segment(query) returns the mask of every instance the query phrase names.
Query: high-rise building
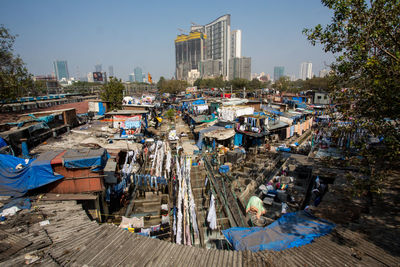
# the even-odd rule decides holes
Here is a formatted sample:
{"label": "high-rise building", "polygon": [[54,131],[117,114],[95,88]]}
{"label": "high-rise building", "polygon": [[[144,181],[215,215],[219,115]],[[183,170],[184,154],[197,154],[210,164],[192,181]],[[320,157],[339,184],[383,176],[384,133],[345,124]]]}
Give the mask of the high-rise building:
{"label": "high-rise building", "polygon": [[134,67],[134,71],[135,81],[138,82],[143,82],[143,78],[142,69],[143,68],[137,67],[135,69]]}
{"label": "high-rise building", "polygon": [[274,81],[276,81],[280,79],[280,77],[283,77],[284,75],[284,67],[282,66],[275,66],[274,69]]}
{"label": "high-rise building", "polygon": [[201,66],[200,64],[204,57],[205,41],[207,37],[201,32],[190,32],[189,35],[184,34],[178,35],[175,41],[176,65],[176,78],[179,80],[186,80],[188,77],[188,73],[192,70],[196,70],[200,71]]}
{"label": "high-rise building", "polygon": [[134,73],[130,73],[132,74],[129,74],[128,79],[129,82],[134,82],[135,81],[135,77]]}
{"label": "high-rise building", "polygon": [[231,80],[237,78],[241,78],[249,80],[251,79],[251,58],[249,57],[234,57],[236,58],[231,58],[229,62],[229,69],[230,67],[229,74],[229,80]]}
{"label": "high-rise building", "polygon": [[108,76],[110,77],[114,77],[114,69],[112,65],[108,67]]}
{"label": "high-rise building", "polygon": [[67,61],[63,60],[57,60],[53,62],[54,66],[54,69],[57,80],[59,81],[64,78],[66,80],[70,79],[69,78],[69,74],[68,70]]}
{"label": "high-rise building", "polygon": [[231,33],[231,58],[240,58],[241,56],[241,44],[242,34],[241,30],[233,30]]}
{"label": "high-rise building", "polygon": [[95,67],[95,72],[102,72],[102,65],[100,64],[96,64]]}
{"label": "high-rise building", "polygon": [[206,60],[201,62],[201,69],[200,67],[201,76],[204,78],[213,78],[218,77],[222,75],[222,62],[218,60]]}
{"label": "high-rise building", "polygon": [[319,77],[324,78],[322,77],[326,77],[329,73],[329,70],[325,69],[322,69],[319,73]]}
{"label": "high-rise building", "polygon": [[229,77],[229,59],[231,55],[230,48],[230,37],[231,33],[230,28],[230,14],[226,14],[207,24],[203,26],[201,25],[193,25],[191,28],[191,32],[196,31],[204,33],[207,37],[205,44],[205,56],[204,60],[215,60],[221,62],[221,72],[224,77]]}
{"label": "high-rise building", "polygon": [[[236,76],[238,74],[230,75],[230,69],[236,69],[237,66],[229,66],[231,58],[242,58],[242,47],[241,42],[242,38],[242,34],[241,30],[235,30],[231,32],[230,28],[230,14],[226,14],[205,25],[192,24],[189,35],[185,34],[178,35],[175,40],[176,62],[176,78],[180,80],[188,80],[188,73],[194,70],[200,71],[201,78],[213,78],[221,76],[225,79]],[[237,59],[231,63],[239,64]],[[249,59],[244,59],[244,62],[249,62]],[[252,67],[250,62],[249,66]]]}
{"label": "high-rise building", "polygon": [[304,80],[313,78],[312,77],[312,63],[310,62],[303,62],[302,64],[301,62],[300,75],[300,79]]}

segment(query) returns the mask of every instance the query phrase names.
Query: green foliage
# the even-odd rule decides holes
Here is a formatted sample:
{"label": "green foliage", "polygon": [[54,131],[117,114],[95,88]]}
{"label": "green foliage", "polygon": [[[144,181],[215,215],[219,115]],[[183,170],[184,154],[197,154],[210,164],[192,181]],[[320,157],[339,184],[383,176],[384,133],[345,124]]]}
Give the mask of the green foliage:
{"label": "green foliage", "polygon": [[112,110],[113,109],[117,108],[115,109],[121,108],[122,105],[123,95],[124,86],[121,81],[116,78],[110,78],[109,82],[108,83],[103,85],[101,92],[101,100],[110,102]]}
{"label": "green foliage", "polygon": [[79,93],[84,94],[88,94],[94,91],[100,90],[101,89],[103,85],[99,83],[82,81],[75,81],[74,83],[65,87],[64,86],[64,91],[67,92]]}
{"label": "green foliage", "polygon": [[29,73],[24,63],[20,57],[13,54],[13,48],[16,36],[10,34],[8,29],[3,26],[0,26],[0,100],[11,101],[18,97],[32,94],[34,91],[34,87],[33,82]]}
{"label": "green foliage", "polygon": [[298,93],[298,92],[311,90],[316,91],[329,91],[329,77],[319,78],[320,77],[315,77],[311,79],[303,80],[299,79],[295,81],[290,81],[289,77],[283,76],[285,77],[280,77],[280,79],[274,83],[272,87],[282,92],[284,91],[287,92]]}
{"label": "green foliage", "polygon": [[175,116],[175,110],[173,109],[168,109],[170,110],[166,111],[165,115],[168,119],[172,120]]}
{"label": "green foliage", "polygon": [[46,81],[40,80],[36,81],[34,81],[34,89],[33,94],[34,96],[45,95],[47,92],[47,85]]}
{"label": "green foliage", "polygon": [[255,90],[263,88],[267,87],[265,86],[267,85],[256,78],[255,78],[251,80],[248,84],[246,88],[248,88],[250,90]]}
{"label": "green foliage", "polygon": [[260,81],[258,79],[254,79],[251,81],[246,80],[248,79],[235,78],[234,80],[228,81],[224,81],[222,76],[221,76],[216,78],[202,79],[198,79],[194,82],[194,86],[196,86],[199,88],[229,88],[232,86],[233,91],[234,90],[243,90],[243,88],[245,88],[249,90],[249,91],[261,89],[262,88],[266,88],[268,84]]}
{"label": "green foliage", "polygon": [[163,88],[165,82],[165,78],[162,76],[161,76],[157,84],[157,88]]}
{"label": "green foliage", "polygon": [[248,88],[249,82],[247,79],[237,78],[234,79],[230,81],[230,82],[232,86],[233,89],[236,90],[241,90],[245,87]]}
{"label": "green foliage", "polygon": [[278,79],[280,80],[275,81],[274,85],[273,83],[273,88],[280,91],[281,92],[285,91],[289,91],[289,88],[291,88],[291,82],[288,76],[283,76]]}
{"label": "green foliage", "polygon": [[194,86],[196,86],[199,88],[223,88],[227,86],[226,82],[224,81],[222,76],[220,76],[216,78],[200,79],[202,78],[197,79],[194,83]]}
{"label": "green foliage", "polygon": [[[354,103],[354,109],[342,110],[347,117],[353,117],[371,119],[381,121],[385,118],[398,119],[400,112],[400,38],[398,26],[400,22],[400,5],[398,0],[376,0],[369,3],[360,0],[356,1],[322,0],[322,4],[334,10],[333,23],[323,28],[320,24],[313,29],[307,29],[303,31],[308,37],[312,44],[321,43],[326,51],[337,54],[336,61],[332,66],[333,76],[334,95],[337,102]],[[343,91],[342,88],[350,88]]]}
{"label": "green foliage", "polygon": [[324,27],[319,25],[312,29],[306,29],[302,31],[314,45],[318,43],[323,45],[325,51],[334,53],[336,57],[336,62],[332,64],[333,74],[330,81],[334,101],[339,104],[339,108],[345,119],[351,120],[365,128],[374,136],[384,136],[383,144],[376,147],[370,146],[366,143],[361,148],[361,153],[364,157],[363,165],[368,167],[364,172],[371,178],[367,180],[368,188],[374,188],[381,180],[388,168],[393,168],[398,162],[400,151],[399,117],[400,111],[400,36],[399,28],[400,22],[400,4],[398,0],[373,0],[369,1],[361,0],[321,0],[324,5],[333,10],[332,23]]}
{"label": "green foliage", "polygon": [[302,91],[312,90],[315,91],[329,91],[329,77],[319,78],[321,77],[314,77],[314,78],[303,81],[300,87],[302,88]]}
{"label": "green foliage", "polygon": [[157,84],[157,86],[160,92],[163,93],[177,94],[182,91],[183,91],[189,86],[187,82],[186,81],[176,80],[165,80],[162,76]]}

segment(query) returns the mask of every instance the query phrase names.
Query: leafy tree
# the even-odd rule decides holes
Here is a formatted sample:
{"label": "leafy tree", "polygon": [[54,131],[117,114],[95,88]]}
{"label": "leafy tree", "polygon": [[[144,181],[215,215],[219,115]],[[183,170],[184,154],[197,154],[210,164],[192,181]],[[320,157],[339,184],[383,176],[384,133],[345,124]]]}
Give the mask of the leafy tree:
{"label": "leafy tree", "polygon": [[248,83],[250,82],[246,79],[240,78],[236,78],[232,80],[231,79],[231,84],[234,90],[243,89],[244,87],[248,88]]}
{"label": "leafy tree", "polygon": [[291,82],[288,76],[283,76],[278,79],[280,80],[275,81],[275,82],[272,87],[275,89],[279,90],[280,92],[287,91],[291,88]]}
{"label": "leafy tree", "polygon": [[163,87],[165,80],[166,79],[162,76],[161,76],[157,84],[157,88],[159,88],[159,89]]}
{"label": "leafy tree", "polygon": [[46,81],[40,80],[36,81],[34,81],[34,88],[33,95],[36,96],[43,95],[47,93],[47,85]]}
{"label": "leafy tree", "polygon": [[255,90],[263,88],[265,85],[265,84],[261,82],[261,81],[256,78],[255,78],[251,80],[248,84],[249,89],[251,90]]}
{"label": "leafy tree", "polygon": [[383,141],[380,146],[370,146],[366,140],[360,148],[365,160],[362,165],[367,167],[361,170],[371,178],[362,180],[352,180],[355,185],[364,184],[356,187],[370,191],[379,191],[379,186],[385,175],[385,171],[397,164],[400,153],[399,119],[400,111],[400,6],[399,0],[321,0],[322,4],[333,10],[332,23],[324,27],[319,25],[312,29],[306,29],[302,31],[314,45],[318,43],[322,44],[326,52],[333,52],[336,56],[336,61],[331,66],[333,73],[331,78],[332,96],[335,102],[339,104],[339,108],[345,119],[350,120],[368,130],[373,136],[382,137]]}
{"label": "leafy tree", "polygon": [[79,81],[77,81],[72,84],[65,87],[64,86],[64,91],[67,92],[71,92],[85,94],[91,93],[91,92],[100,90],[102,88],[102,84],[93,82]]}
{"label": "leafy tree", "polygon": [[8,29],[1,25],[0,28],[0,99],[6,102],[25,95],[32,93],[34,89],[33,82],[29,73],[24,63],[21,58],[17,55],[12,54],[14,50],[13,47],[16,36],[10,34]]}
{"label": "leafy tree", "polygon": [[117,108],[121,108],[122,105],[123,95],[124,86],[121,81],[122,80],[112,77],[107,84],[104,84],[101,91],[101,100],[110,102],[111,106],[112,109]]}
{"label": "leafy tree", "polygon": [[225,81],[223,79],[222,75],[214,79],[213,80],[213,86],[211,87],[216,88],[221,88],[225,87]]}
{"label": "leafy tree", "polygon": [[204,79],[200,78],[198,79],[194,82],[194,86],[196,86],[199,88],[222,88],[230,86],[228,81],[224,81],[222,76],[218,76],[220,77]]}
{"label": "leafy tree", "polygon": [[185,90],[188,86],[188,84],[186,81],[176,80],[164,80],[160,86],[162,87],[158,87],[161,93],[167,93],[176,94],[180,92]]}
{"label": "leafy tree", "polygon": [[327,77],[313,77],[315,78],[304,80],[306,81],[302,81],[300,88],[304,91],[310,90],[319,91],[328,91],[329,89],[329,85],[328,83],[329,81]]}
{"label": "leafy tree", "polygon": [[200,87],[200,85],[202,80],[203,79],[200,78],[196,79],[196,80],[193,85],[198,87],[199,89]]}

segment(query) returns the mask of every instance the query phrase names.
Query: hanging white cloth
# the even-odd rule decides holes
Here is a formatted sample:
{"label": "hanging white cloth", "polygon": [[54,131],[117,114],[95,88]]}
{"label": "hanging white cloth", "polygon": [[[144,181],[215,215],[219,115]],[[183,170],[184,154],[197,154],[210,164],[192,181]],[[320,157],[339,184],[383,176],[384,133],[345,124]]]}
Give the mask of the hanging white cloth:
{"label": "hanging white cloth", "polygon": [[166,164],[165,168],[167,171],[167,173],[170,173],[171,169],[171,151],[168,149],[167,153]]}
{"label": "hanging white cloth", "polygon": [[207,216],[207,220],[209,224],[210,229],[214,230],[217,229],[217,218],[215,206],[215,199],[213,194],[211,195],[210,208]]}
{"label": "hanging white cloth", "polygon": [[197,222],[197,218],[195,208],[195,204],[190,181],[191,177],[190,174],[191,176],[190,170],[191,172],[191,166],[192,162],[190,158],[188,158],[186,162],[186,173],[188,189],[189,205],[190,213],[192,221],[192,226],[195,233],[198,237],[199,232]]}
{"label": "hanging white cloth", "polygon": [[176,157],[176,172],[178,180],[178,193],[177,206],[178,212],[177,211],[176,231],[176,242],[177,244],[181,244],[182,242],[182,215],[183,217],[182,210],[182,185],[181,180],[182,182],[181,175],[180,166],[178,157]]}

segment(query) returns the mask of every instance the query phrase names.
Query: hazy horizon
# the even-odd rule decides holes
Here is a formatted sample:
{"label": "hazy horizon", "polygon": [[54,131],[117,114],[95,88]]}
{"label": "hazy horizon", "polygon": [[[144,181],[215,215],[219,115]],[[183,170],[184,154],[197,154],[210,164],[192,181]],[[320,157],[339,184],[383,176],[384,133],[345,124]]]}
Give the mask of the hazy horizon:
{"label": "hazy horizon", "polygon": [[126,81],[135,67],[141,67],[144,73],[151,72],[154,81],[158,81],[160,75],[171,79],[175,70],[175,53],[174,40],[179,33],[178,27],[189,31],[191,22],[204,25],[225,14],[231,14],[231,30],[242,29],[242,56],[252,57],[252,73],[265,72],[273,76],[273,66],[285,66],[285,75],[295,75],[298,79],[301,63],[308,61],[313,63],[313,71],[315,75],[328,64],[333,61],[333,55],[324,53],[320,46],[313,47],[302,33],[303,28],[330,23],[331,12],[317,0],[277,1],[229,1],[217,2],[206,0],[199,4],[180,1],[169,2],[161,1],[132,2],[128,1],[72,1],[64,2],[23,0],[19,1],[4,0],[0,11],[1,23],[14,34],[18,34],[15,44],[15,53],[20,55],[27,65],[29,71],[35,75],[50,74],[54,72],[53,60],[67,60],[70,76],[75,77],[80,73],[79,77],[85,77],[88,72],[93,71],[96,64],[102,64],[103,71],[108,72],[108,66],[112,65],[116,76]]}

